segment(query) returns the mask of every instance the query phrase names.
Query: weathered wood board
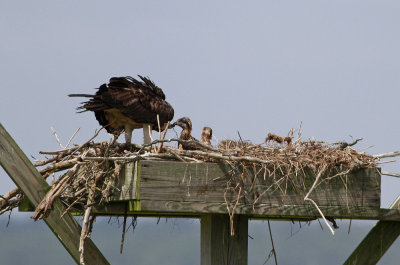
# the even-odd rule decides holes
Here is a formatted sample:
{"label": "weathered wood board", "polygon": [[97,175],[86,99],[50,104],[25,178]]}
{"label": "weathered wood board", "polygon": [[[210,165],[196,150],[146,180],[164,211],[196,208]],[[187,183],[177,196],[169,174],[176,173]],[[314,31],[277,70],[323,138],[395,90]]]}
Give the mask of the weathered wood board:
{"label": "weathered wood board", "polygon": [[[344,265],[352,265],[363,264],[367,265],[372,264],[377,264],[378,262],[390,247],[399,236],[400,234],[400,222],[396,221],[378,221],[375,225],[363,240],[353,252],[345,262]],[[400,195],[390,207],[392,209],[400,209]]]}
{"label": "weathered wood board", "polygon": [[[240,200],[235,212],[239,214],[246,214],[252,217],[265,217],[270,216],[288,218],[301,215],[306,216],[320,216],[312,204],[303,200],[312,185],[316,176],[311,170],[305,169],[300,172],[294,172],[287,177],[277,174],[274,178],[262,169],[251,170],[244,175],[227,164],[170,162],[154,161],[139,161],[134,167],[130,178],[122,178],[119,188],[122,192],[115,195],[112,201],[117,202],[129,202],[129,211],[146,214],[172,213],[177,214],[197,215],[215,213],[227,213],[227,200],[231,210],[236,200],[239,189],[227,188],[227,183],[231,182],[230,188],[239,183],[243,186],[242,194],[247,193],[245,197]],[[325,215],[346,218],[360,218],[364,216],[379,215],[380,203],[380,174],[378,168],[363,169],[329,179],[336,172],[330,172],[321,178],[320,184],[313,191],[310,196],[318,205]],[[98,207],[98,212],[103,212],[102,207]]]}
{"label": "weathered wood board", "polygon": [[234,224],[235,235],[231,237],[230,230],[230,219],[228,215],[221,215],[214,214],[210,215],[204,215],[201,219],[201,265],[218,265],[222,264],[237,265],[248,265],[248,219],[246,215],[236,215],[234,218]]}
{"label": "weathered wood board", "polygon": [[[0,123],[0,164],[33,205],[37,206],[41,201],[50,187],[12,138]],[[80,253],[78,249],[80,236],[81,228],[74,218],[68,213],[63,216],[62,215],[66,208],[57,198],[53,203],[53,208],[48,217],[44,220],[51,230],[70,254],[77,264],[79,264]],[[87,265],[96,264],[109,264],[105,258],[90,238],[87,237],[85,247],[85,260]]]}

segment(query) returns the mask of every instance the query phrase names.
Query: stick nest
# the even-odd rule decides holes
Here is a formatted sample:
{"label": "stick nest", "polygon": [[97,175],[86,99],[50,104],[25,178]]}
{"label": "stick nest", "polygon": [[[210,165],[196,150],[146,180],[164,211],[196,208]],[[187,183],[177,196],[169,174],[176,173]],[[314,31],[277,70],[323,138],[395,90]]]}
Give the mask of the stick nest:
{"label": "stick nest", "polygon": [[[233,167],[243,170],[247,167],[259,166],[266,169],[271,177],[275,174],[288,175],[294,171],[299,171],[306,167],[312,169],[317,176],[321,170],[334,169],[339,169],[339,173],[355,169],[376,167],[378,161],[375,157],[362,153],[350,148],[349,144],[342,142],[331,144],[319,141],[298,141],[280,144],[276,141],[270,141],[260,144],[253,144],[247,141],[223,140],[215,148],[194,142],[198,146],[198,150],[181,150],[175,147],[162,145],[167,142],[191,142],[178,139],[170,139],[168,140],[155,140],[151,144],[142,146],[132,146],[128,148],[122,144],[106,142],[90,142],[67,149],[57,151],[40,153],[51,157],[34,163],[38,167],[45,167],[39,171],[45,179],[52,175],[51,188],[32,216],[35,220],[45,218],[51,210],[54,199],[60,198],[69,210],[73,206],[85,209],[89,205],[95,205],[107,202],[115,190],[114,184],[119,181],[122,168],[125,163],[141,160],[163,160],[199,163],[207,162],[228,163]],[[0,213],[10,210],[18,205],[21,200],[21,194],[14,189],[8,194],[1,196]],[[56,181],[55,172],[63,172]]]}
{"label": "stick nest", "polygon": [[[334,170],[335,176],[346,174],[350,171],[356,169],[376,167],[379,162],[379,158],[364,154],[351,148],[359,139],[352,143],[339,142],[332,144],[314,140],[302,141],[300,135],[294,143],[291,137],[281,137],[270,133],[263,144],[253,144],[247,141],[224,140],[220,142],[216,148],[193,141],[174,139],[165,140],[164,138],[142,146],[128,146],[112,142],[92,142],[98,133],[84,144],[76,145],[72,148],[49,152],[39,152],[47,158],[35,162],[35,167],[41,167],[40,173],[46,179],[51,177],[51,187],[40,204],[38,205],[32,218],[36,220],[46,218],[51,211],[54,200],[59,198],[66,207],[64,214],[72,209],[84,211],[84,216],[80,243],[81,261],[83,265],[84,242],[91,232],[91,228],[95,219],[94,215],[90,221],[92,207],[109,201],[112,196],[117,190],[116,186],[119,182],[124,164],[140,160],[150,160],[177,161],[195,163],[213,162],[218,163],[228,163],[234,171],[242,173],[240,178],[233,178],[228,181],[224,192],[224,196],[231,223],[231,234],[234,234],[233,216],[238,203],[245,197],[249,196],[258,174],[256,168],[260,168],[267,172],[269,177],[274,178],[278,175],[287,182],[294,173],[303,172],[304,168],[312,169],[316,177],[314,184],[303,200],[309,200],[320,211],[314,201],[308,197],[321,176]],[[0,214],[11,210],[19,205],[23,200],[23,195],[17,188],[5,195],[0,197]],[[190,143],[197,150],[182,150],[173,146],[163,144],[172,142],[177,143]],[[277,189],[281,183],[275,182],[276,187],[270,187],[264,191],[257,191],[259,195],[253,201],[253,209],[260,197],[272,188]],[[245,178],[249,171],[255,174],[252,178]],[[227,192],[234,195],[234,199],[227,199]],[[250,187],[249,191],[245,189],[246,185]],[[321,216],[325,219],[321,211]]]}

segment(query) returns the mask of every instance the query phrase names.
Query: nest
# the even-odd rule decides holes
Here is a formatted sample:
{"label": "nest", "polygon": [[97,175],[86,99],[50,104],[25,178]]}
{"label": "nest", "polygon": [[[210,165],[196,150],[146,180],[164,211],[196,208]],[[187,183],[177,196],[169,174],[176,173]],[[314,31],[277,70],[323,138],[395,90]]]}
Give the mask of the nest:
{"label": "nest", "polygon": [[[256,166],[264,168],[272,178],[276,174],[285,175],[302,170],[306,167],[312,169],[317,176],[330,169],[339,169],[339,174],[344,174],[354,169],[375,167],[379,161],[374,157],[351,149],[349,144],[342,142],[331,144],[315,140],[288,142],[283,143],[269,134],[266,142],[259,144],[253,144],[247,141],[224,140],[218,143],[217,149],[197,142],[192,143],[198,146],[198,150],[181,150],[175,147],[162,145],[167,142],[192,142],[178,139],[156,140],[150,144],[141,146],[132,146],[127,149],[125,145],[112,142],[94,142],[90,141],[72,148],[49,152],[39,152],[44,155],[51,155],[50,158],[36,162],[34,166],[46,166],[39,171],[45,179],[52,175],[51,189],[36,210],[33,216],[35,220],[45,218],[51,210],[54,199],[59,197],[70,210],[74,206],[79,206],[83,209],[89,205],[97,205],[108,201],[114,190],[114,183],[120,179],[120,174],[124,164],[140,160],[164,160],[198,163],[207,162],[228,163],[237,170],[243,170]],[[21,200],[21,196],[15,196],[19,193],[14,190],[3,197],[10,203],[2,205],[2,213],[17,206]],[[66,172],[55,180],[55,172]],[[10,200],[13,196],[17,200]]]}
{"label": "nest", "polygon": [[[224,140],[219,143],[217,148],[203,145],[197,142],[191,142],[198,146],[198,150],[181,150],[172,146],[161,146],[166,142],[186,142],[178,139],[157,140],[148,145],[126,147],[125,145],[107,142],[89,142],[69,149],[52,152],[40,152],[53,157],[35,163],[36,166],[47,166],[39,172],[45,177],[53,176],[52,187],[43,200],[38,206],[33,216],[35,220],[45,218],[50,212],[55,198],[60,198],[69,211],[73,206],[84,209],[91,205],[98,205],[108,201],[115,191],[114,184],[119,181],[122,168],[125,163],[133,162],[139,160],[164,160],[198,163],[207,162],[228,163],[236,170],[245,171],[256,166],[263,168],[274,178],[276,174],[289,176],[293,172],[302,171],[306,167],[312,169],[317,176],[331,169],[339,170],[338,174],[345,174],[354,169],[376,167],[377,160],[373,157],[356,151],[348,147],[343,147],[343,143],[328,144],[323,142],[313,141],[296,141],[295,143],[281,144],[274,142],[255,144],[245,141]],[[245,179],[232,181],[226,188],[237,190],[238,182],[245,182]],[[55,181],[55,172],[64,171],[68,170]]]}
{"label": "nest", "polygon": [[[36,220],[44,218],[50,213],[54,201],[57,197],[65,204],[66,208],[64,214],[73,208],[79,208],[85,211],[82,232],[82,246],[84,239],[90,231],[89,220],[92,207],[100,204],[107,203],[115,191],[115,183],[119,181],[124,164],[140,160],[164,160],[197,163],[211,162],[222,163],[229,163],[234,169],[244,172],[255,167],[263,168],[273,178],[276,174],[287,176],[294,172],[301,171],[306,167],[314,171],[316,178],[314,185],[323,174],[334,168],[337,175],[346,174],[350,171],[355,169],[376,167],[379,162],[377,158],[357,151],[351,148],[359,139],[352,143],[339,142],[332,144],[314,140],[302,141],[300,136],[296,141],[292,141],[292,137],[279,137],[270,133],[263,144],[253,144],[247,141],[225,140],[221,141],[216,148],[193,141],[186,141],[178,139],[166,139],[155,140],[151,144],[140,146],[128,146],[112,142],[92,142],[97,134],[86,143],[58,151],[40,153],[47,156],[45,160],[37,161],[34,166],[43,167],[40,172],[44,178],[52,177],[51,188],[36,209],[32,217]],[[231,221],[231,233],[234,234],[233,223],[233,217],[239,201],[249,193],[243,189],[245,181],[253,181],[243,178],[229,180],[224,192],[233,191],[236,195],[234,200],[226,200],[227,207]],[[21,194],[17,189],[3,196],[0,207],[0,214],[17,206],[21,200]],[[197,150],[182,150],[171,145],[165,146],[166,142],[191,143],[198,147]],[[314,203],[308,196],[312,190],[310,190],[304,199]],[[254,206],[257,202],[258,197],[254,201]]]}

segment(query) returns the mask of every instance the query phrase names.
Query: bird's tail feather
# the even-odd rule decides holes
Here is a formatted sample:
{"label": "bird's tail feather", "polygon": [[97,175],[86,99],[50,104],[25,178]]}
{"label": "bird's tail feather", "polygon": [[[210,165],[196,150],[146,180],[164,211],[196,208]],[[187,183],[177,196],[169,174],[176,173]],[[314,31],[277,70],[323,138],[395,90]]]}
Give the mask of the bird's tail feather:
{"label": "bird's tail feather", "polygon": [[72,97],[90,97],[90,98],[94,97],[94,95],[86,94],[70,94],[67,96]]}

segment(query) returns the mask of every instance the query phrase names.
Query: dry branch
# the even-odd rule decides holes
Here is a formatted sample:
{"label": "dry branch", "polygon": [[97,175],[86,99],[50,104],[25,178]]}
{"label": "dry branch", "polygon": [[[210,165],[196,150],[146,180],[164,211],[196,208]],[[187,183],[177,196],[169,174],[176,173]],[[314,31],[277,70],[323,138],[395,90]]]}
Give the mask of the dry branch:
{"label": "dry branch", "polygon": [[45,168],[40,171],[40,174],[44,175],[47,173],[52,173],[60,171],[71,168],[79,162],[81,158],[79,157],[77,157],[72,159],[51,164],[51,165]]}
{"label": "dry branch", "polygon": [[316,208],[320,214],[323,219],[325,223],[328,227],[333,235],[335,234],[334,230],[332,229],[324,215],[318,206],[315,202],[315,201],[310,198],[309,197],[312,191],[313,191],[321,177],[325,172],[326,170],[326,166],[322,167],[324,168],[319,169],[319,171],[313,184],[304,198],[304,201],[308,201],[312,203]]}
{"label": "dry branch", "polygon": [[396,177],[400,177],[400,174],[399,173],[395,173],[383,171],[382,170],[381,175],[384,175]]}
{"label": "dry branch", "polygon": [[73,178],[78,171],[79,167],[79,164],[76,164],[54,184],[50,190],[45,196],[43,200],[38,205],[32,218],[36,220],[41,219],[47,217],[50,212],[51,208],[52,210],[52,205],[55,199],[59,197],[64,190],[65,190],[67,186],[73,179]]}
{"label": "dry branch", "polygon": [[93,205],[92,205],[94,201],[94,190],[90,188],[89,193],[86,208],[84,215],[81,232],[79,247],[80,257],[80,263],[83,265],[85,264],[84,255],[85,245],[85,241],[88,236],[89,232],[89,221],[91,212]]}
{"label": "dry branch", "polygon": [[20,190],[17,188],[14,189],[6,194],[1,196],[0,199],[0,209],[5,205],[6,205],[8,201],[19,194],[20,194]]}
{"label": "dry branch", "polygon": [[400,156],[400,151],[396,151],[394,152],[384,153],[382,154],[374,155],[374,158],[379,159],[394,157]]}

